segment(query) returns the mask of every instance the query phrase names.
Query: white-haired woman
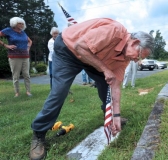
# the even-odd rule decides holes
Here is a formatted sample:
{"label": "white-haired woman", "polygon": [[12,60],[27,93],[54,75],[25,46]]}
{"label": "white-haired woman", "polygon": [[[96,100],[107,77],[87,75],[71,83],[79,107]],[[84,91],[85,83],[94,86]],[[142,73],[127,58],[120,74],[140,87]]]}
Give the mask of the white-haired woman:
{"label": "white-haired woman", "polygon": [[0,37],[6,37],[8,41],[8,44],[3,43],[0,39],[0,44],[6,48],[8,49],[8,54],[9,62],[13,78],[13,82],[15,93],[15,97],[18,97],[20,93],[19,86],[19,82],[20,74],[21,72],[24,78],[24,82],[27,96],[32,96],[32,94],[30,92],[30,80],[29,69],[30,65],[29,58],[29,51],[32,44],[32,42],[31,40],[24,31],[26,27],[26,23],[25,22],[22,18],[18,17],[14,17],[10,19],[10,27],[8,27],[0,31]]}
{"label": "white-haired woman", "polygon": [[59,32],[58,28],[54,27],[52,27],[50,33],[52,36],[52,37],[48,42],[49,56],[48,54],[49,67],[50,81],[50,86],[52,89],[52,56],[54,51],[53,46],[54,48],[54,41],[57,36],[58,36]]}

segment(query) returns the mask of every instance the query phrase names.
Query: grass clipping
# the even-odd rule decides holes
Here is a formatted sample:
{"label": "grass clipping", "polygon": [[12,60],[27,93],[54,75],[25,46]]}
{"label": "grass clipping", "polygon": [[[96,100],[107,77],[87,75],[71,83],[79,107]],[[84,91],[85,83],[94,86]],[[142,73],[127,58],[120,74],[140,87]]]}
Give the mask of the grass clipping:
{"label": "grass clipping", "polygon": [[154,88],[150,88],[146,89],[138,89],[139,95],[145,95],[152,91]]}

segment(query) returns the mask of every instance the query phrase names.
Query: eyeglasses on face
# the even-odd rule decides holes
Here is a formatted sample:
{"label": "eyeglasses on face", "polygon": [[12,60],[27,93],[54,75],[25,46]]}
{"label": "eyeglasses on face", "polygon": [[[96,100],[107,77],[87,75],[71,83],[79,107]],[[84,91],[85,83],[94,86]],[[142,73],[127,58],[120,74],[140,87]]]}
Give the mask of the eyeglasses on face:
{"label": "eyeglasses on face", "polygon": [[137,59],[140,60],[142,60],[141,53],[142,55],[142,46],[139,45],[139,51]]}
{"label": "eyeglasses on face", "polygon": [[24,25],[24,23],[18,23],[16,24],[23,25]]}

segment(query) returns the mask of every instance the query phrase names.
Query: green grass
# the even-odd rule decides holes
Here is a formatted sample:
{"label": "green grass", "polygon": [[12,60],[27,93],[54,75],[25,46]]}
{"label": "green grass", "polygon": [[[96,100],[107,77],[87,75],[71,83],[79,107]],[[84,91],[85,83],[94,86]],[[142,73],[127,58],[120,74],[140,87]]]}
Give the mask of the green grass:
{"label": "green grass", "polygon": [[[14,97],[12,82],[8,82],[0,80],[0,146],[0,160],[27,160],[29,152],[32,134],[32,131],[30,126],[32,121],[35,117],[42,107],[50,89],[50,85],[31,85],[33,97],[27,97],[25,93],[24,85],[21,83],[21,96],[17,98]],[[146,78],[136,80],[136,88],[132,89],[131,87],[122,90],[121,105],[121,115],[126,118],[128,118],[128,123],[122,130],[118,140],[107,147],[99,158],[99,160],[130,160],[133,152],[140,137],[149,115],[155,102],[157,96],[160,91],[167,82],[168,71],[163,71]],[[65,160],[66,154],[70,150],[97,128],[103,125],[103,114],[100,108],[101,102],[98,97],[96,89],[90,87],[74,85],[70,88],[74,95],[68,95],[57,121],[61,120],[65,126],[72,122],[76,127],[71,132],[64,136],[60,137],[55,137],[56,131],[49,131],[47,134],[47,148],[48,154],[46,160]],[[138,89],[145,89],[147,88],[154,88],[148,95],[138,96]],[[162,156],[164,156],[164,148],[161,149]]]}
{"label": "green grass", "polygon": [[161,117],[161,125],[159,130],[160,134],[160,139],[161,143],[160,143],[157,151],[156,152],[155,156],[155,160],[164,160],[168,159],[168,140],[167,136],[168,130],[168,99],[165,103],[164,108],[164,110]]}

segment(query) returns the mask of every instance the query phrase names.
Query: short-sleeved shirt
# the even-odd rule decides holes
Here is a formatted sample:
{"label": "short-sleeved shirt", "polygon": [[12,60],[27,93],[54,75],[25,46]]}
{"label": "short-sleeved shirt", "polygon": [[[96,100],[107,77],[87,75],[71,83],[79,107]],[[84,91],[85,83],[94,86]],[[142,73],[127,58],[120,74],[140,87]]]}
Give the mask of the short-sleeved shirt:
{"label": "short-sleeved shirt", "polygon": [[52,37],[48,42],[48,47],[49,51],[48,60],[51,61],[52,61],[52,57],[54,50],[54,39]]}
{"label": "short-sleeved shirt", "polygon": [[11,27],[7,27],[9,28],[6,28],[2,30],[1,31],[2,35],[3,35],[7,38],[8,42],[9,45],[13,45],[17,46],[17,48],[13,50],[8,49],[8,57],[11,58],[29,58],[29,54],[27,50],[28,41],[28,37],[26,33],[24,31],[18,32],[14,31]]}
{"label": "short-sleeved shirt", "polygon": [[91,52],[97,56],[110,70],[112,70],[116,77],[119,81],[122,81],[124,76],[126,66],[128,65],[129,61],[124,59],[124,54],[123,56],[122,51],[126,44],[130,36],[125,27],[118,22],[114,20],[106,18],[96,18],[98,19],[94,19],[86,21],[81,23],[75,24],[65,29],[62,33],[63,40],[66,45],[72,52],[77,58],[78,54],[74,48],[75,43],[76,43],[79,38],[83,37],[87,45]]}

